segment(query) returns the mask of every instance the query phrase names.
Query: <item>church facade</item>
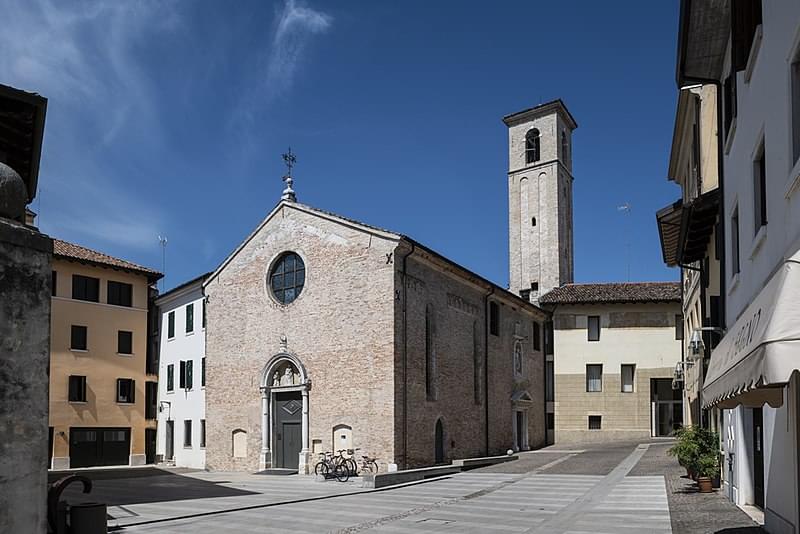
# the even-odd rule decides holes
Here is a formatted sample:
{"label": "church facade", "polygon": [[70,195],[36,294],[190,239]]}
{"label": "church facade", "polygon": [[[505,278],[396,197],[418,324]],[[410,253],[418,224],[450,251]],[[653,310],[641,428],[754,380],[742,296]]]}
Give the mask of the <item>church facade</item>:
{"label": "church facade", "polygon": [[312,470],[320,452],[354,448],[377,458],[383,471],[391,464],[403,469],[545,445],[544,352],[544,323],[548,315],[536,306],[460,266],[406,236],[386,231],[297,203],[290,193],[203,284],[207,300],[206,467],[213,470],[297,469],[301,474]]}

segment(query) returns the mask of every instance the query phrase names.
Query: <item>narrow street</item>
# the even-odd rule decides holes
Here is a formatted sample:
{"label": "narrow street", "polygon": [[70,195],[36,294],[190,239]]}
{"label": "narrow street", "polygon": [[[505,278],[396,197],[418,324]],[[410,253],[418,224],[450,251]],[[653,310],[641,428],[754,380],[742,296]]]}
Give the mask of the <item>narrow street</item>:
{"label": "narrow street", "polygon": [[[357,483],[315,482],[312,477],[281,477],[226,473],[183,472],[115,479],[105,472],[91,498],[113,504],[108,512],[121,520],[115,523],[125,532],[189,533],[199,529],[215,532],[342,532],[436,532],[601,533],[739,533],[758,534],[763,532],[749,517],[718,493],[699,495],[674,460],[665,454],[670,443],[653,442],[556,447],[522,454],[518,460],[413,485],[382,490],[362,490]],[[181,500],[159,501],[147,495],[158,495],[159,488],[172,488],[171,495],[179,495],[184,483],[192,488]],[[130,476],[123,469],[119,477]],[[70,499],[80,500],[76,493]]]}

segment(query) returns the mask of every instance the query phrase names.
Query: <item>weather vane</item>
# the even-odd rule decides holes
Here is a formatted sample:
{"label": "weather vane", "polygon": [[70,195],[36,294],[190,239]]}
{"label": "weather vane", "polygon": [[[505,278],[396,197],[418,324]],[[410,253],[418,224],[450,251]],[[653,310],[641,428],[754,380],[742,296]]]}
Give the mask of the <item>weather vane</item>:
{"label": "weather vane", "polygon": [[296,196],[292,187],[293,183],[292,171],[296,161],[296,157],[292,152],[290,147],[287,153],[282,154],[283,160],[287,168],[287,174],[282,179],[287,184],[282,194],[281,200],[296,201]]}

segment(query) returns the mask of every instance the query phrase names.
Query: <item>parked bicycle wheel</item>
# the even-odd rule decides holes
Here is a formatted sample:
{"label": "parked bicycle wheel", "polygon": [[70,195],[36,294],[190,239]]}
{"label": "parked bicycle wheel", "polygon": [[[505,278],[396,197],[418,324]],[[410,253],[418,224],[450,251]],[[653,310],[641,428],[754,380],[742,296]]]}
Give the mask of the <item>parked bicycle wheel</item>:
{"label": "parked bicycle wheel", "polygon": [[378,472],[378,466],[376,461],[374,460],[368,460],[364,462],[363,468],[368,471],[372,474],[377,474]]}
{"label": "parked bicycle wheel", "polygon": [[341,463],[335,467],[333,473],[336,478],[339,482],[347,482],[350,476],[349,470],[345,464]]}
{"label": "parked bicycle wheel", "polygon": [[358,465],[356,461],[352,458],[347,458],[344,463],[344,466],[348,469],[350,476],[358,476]]}
{"label": "parked bicycle wheel", "polygon": [[322,476],[327,478],[329,474],[329,465],[325,462],[321,461],[316,464],[314,469],[315,475]]}

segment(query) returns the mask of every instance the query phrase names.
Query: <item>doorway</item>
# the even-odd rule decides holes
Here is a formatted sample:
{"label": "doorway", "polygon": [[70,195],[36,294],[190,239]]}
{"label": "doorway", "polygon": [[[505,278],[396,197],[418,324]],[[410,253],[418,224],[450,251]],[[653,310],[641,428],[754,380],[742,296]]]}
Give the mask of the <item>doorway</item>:
{"label": "doorway", "polygon": [[146,464],[155,464],[156,448],[156,437],[157,433],[156,429],[151,429],[147,428],[149,429],[145,429],[145,450]]}
{"label": "doorway", "polygon": [[70,432],[70,467],[85,467],[119,465],[128,465],[130,461],[130,428],[83,428],[71,427]]}
{"label": "doorway", "polygon": [[683,415],[682,392],[680,389],[672,389],[672,378],[664,379],[651,379],[651,412],[652,425],[651,434],[655,437],[665,437],[669,436],[683,424]]}
{"label": "doorway", "polygon": [[444,441],[443,426],[440,418],[436,423],[435,430],[435,464],[439,464],[444,463]]}
{"label": "doorway", "polygon": [[299,455],[302,448],[302,423],[301,419],[302,401],[301,391],[291,391],[289,392],[276,392],[274,396],[274,408],[275,416],[273,420],[273,434],[275,438],[275,467],[289,469],[299,469]]}
{"label": "doorway", "polygon": [[166,447],[165,454],[165,460],[174,460],[174,422],[175,421],[171,420],[166,421],[165,442]]}
{"label": "doorway", "polygon": [[754,474],[753,478],[754,504],[758,507],[764,509],[764,466],[763,443],[763,408],[752,408],[753,434],[753,452],[754,462],[753,467]]}

